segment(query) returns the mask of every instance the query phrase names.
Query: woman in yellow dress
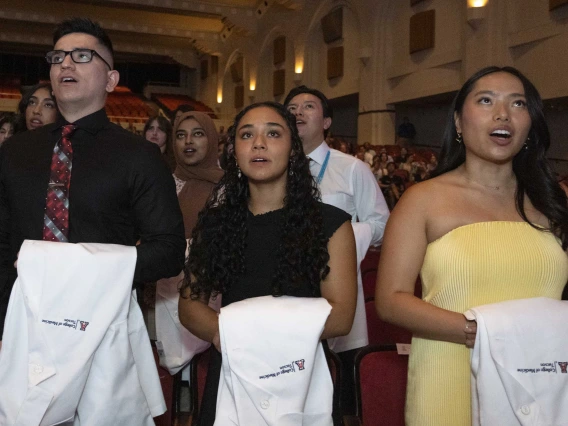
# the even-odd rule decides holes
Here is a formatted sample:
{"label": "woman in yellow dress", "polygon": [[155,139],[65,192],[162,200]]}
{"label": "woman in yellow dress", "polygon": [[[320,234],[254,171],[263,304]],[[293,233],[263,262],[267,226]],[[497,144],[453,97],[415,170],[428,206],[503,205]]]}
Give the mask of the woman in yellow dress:
{"label": "woman in yellow dress", "polygon": [[[456,96],[446,128],[439,165],[434,178],[413,186],[406,191],[391,215],[386,229],[377,279],[376,307],[381,319],[412,330],[414,336],[409,363],[406,409],[407,426],[471,426],[471,411],[469,350],[475,342],[476,324],[466,320],[462,314],[471,307],[507,300],[542,296],[559,299],[568,278],[568,204],[566,194],[557,183],[545,157],[550,141],[540,96],[530,81],[514,68],[489,67],[479,71],[466,82]],[[423,282],[423,300],[414,296],[414,283],[419,272]]]}

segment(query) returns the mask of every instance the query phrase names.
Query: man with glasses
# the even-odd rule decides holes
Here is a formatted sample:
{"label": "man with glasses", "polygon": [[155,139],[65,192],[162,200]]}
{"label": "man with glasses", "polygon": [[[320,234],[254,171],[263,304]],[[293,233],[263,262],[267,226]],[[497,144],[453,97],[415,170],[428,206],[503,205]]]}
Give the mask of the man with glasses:
{"label": "man with glasses", "polygon": [[[176,275],[182,270],[186,244],[181,213],[176,195],[174,182],[156,146],[110,122],[104,108],[107,94],[113,91],[119,80],[119,72],[113,69],[113,50],[111,41],[99,25],[87,19],[75,18],[59,24],[54,34],[54,50],[46,54],[46,61],[51,64],[50,79],[61,116],[57,122],[32,131],[21,133],[2,145],[0,152],[0,332],[2,332],[10,291],[16,277],[15,260],[24,239],[78,243],[89,242],[137,246],[137,260],[134,279],[138,284]],[[61,182],[54,174],[54,170],[62,175]]]}

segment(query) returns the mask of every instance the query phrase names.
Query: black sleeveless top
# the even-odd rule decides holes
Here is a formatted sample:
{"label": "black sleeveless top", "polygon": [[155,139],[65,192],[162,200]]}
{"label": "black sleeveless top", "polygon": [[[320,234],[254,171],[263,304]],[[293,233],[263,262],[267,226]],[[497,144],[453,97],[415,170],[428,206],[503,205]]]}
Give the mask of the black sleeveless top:
{"label": "black sleeveless top", "polygon": [[[222,306],[226,306],[232,303],[254,297],[264,296],[272,294],[271,282],[279,260],[276,255],[276,251],[281,239],[281,231],[280,227],[284,210],[280,209],[256,216],[249,212],[247,219],[247,233],[245,253],[245,273],[222,297]],[[330,205],[319,203],[322,209],[324,235],[328,240],[344,222],[350,221],[351,217],[342,210]],[[314,297],[309,288],[297,288],[293,295],[299,297]],[[318,292],[315,297],[321,296]]]}

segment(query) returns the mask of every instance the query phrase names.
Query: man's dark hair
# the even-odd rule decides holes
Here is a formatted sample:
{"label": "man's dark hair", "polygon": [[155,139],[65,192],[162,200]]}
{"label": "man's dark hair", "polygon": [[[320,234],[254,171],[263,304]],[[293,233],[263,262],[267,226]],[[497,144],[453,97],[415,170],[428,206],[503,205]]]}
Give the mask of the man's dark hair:
{"label": "man's dark hair", "polygon": [[196,109],[190,105],[186,104],[181,104],[171,112],[171,120],[174,121],[178,112],[186,113],[187,112],[193,111]]}
{"label": "man's dark hair", "polygon": [[295,96],[306,93],[315,96],[321,100],[322,107],[324,118],[326,117],[333,118],[333,109],[325,95],[320,91],[316,89],[309,88],[305,85],[301,85],[291,90],[288,94],[284,102],[284,106],[288,106],[289,103]]}
{"label": "man's dark hair", "polygon": [[[312,95],[316,97],[320,100],[322,106],[323,114],[324,118],[328,117],[333,119],[333,109],[330,104],[326,96],[320,91],[316,89],[309,88],[305,85],[301,85],[291,90],[286,97],[283,105],[287,107],[290,102],[295,96],[306,93]],[[329,128],[324,131],[324,138],[328,136]]]}
{"label": "man's dark hair", "polygon": [[69,34],[76,33],[82,33],[90,35],[96,38],[100,44],[107,48],[111,55],[113,62],[114,60],[114,51],[111,40],[107,34],[99,24],[87,18],[79,18],[74,18],[62,21],[55,29],[53,37],[53,44],[55,45],[59,39]]}

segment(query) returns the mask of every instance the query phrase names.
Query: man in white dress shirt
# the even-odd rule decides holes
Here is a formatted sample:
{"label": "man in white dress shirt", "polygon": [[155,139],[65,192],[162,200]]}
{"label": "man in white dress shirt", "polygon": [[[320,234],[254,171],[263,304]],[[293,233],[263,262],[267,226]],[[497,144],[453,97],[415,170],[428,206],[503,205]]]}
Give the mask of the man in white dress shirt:
{"label": "man in white dress shirt", "polygon": [[[319,91],[302,85],[289,91],[284,103],[288,110],[296,116],[298,132],[302,140],[305,153],[311,158],[310,170],[318,183],[322,197],[322,202],[341,208],[352,216],[352,224],[356,240],[358,265],[365,256],[370,245],[379,245],[382,240],[385,227],[389,214],[389,210],[376,180],[368,166],[363,162],[352,156],[330,148],[324,140],[332,123],[332,109],[326,97]],[[330,348],[339,353],[345,368],[344,379],[345,387],[342,391],[342,403],[345,415],[354,410],[354,400],[349,395],[354,387],[353,360],[355,349],[368,345],[368,335],[361,275],[359,270],[358,283],[358,297],[355,318],[351,332],[346,336],[334,339],[329,342]]]}

